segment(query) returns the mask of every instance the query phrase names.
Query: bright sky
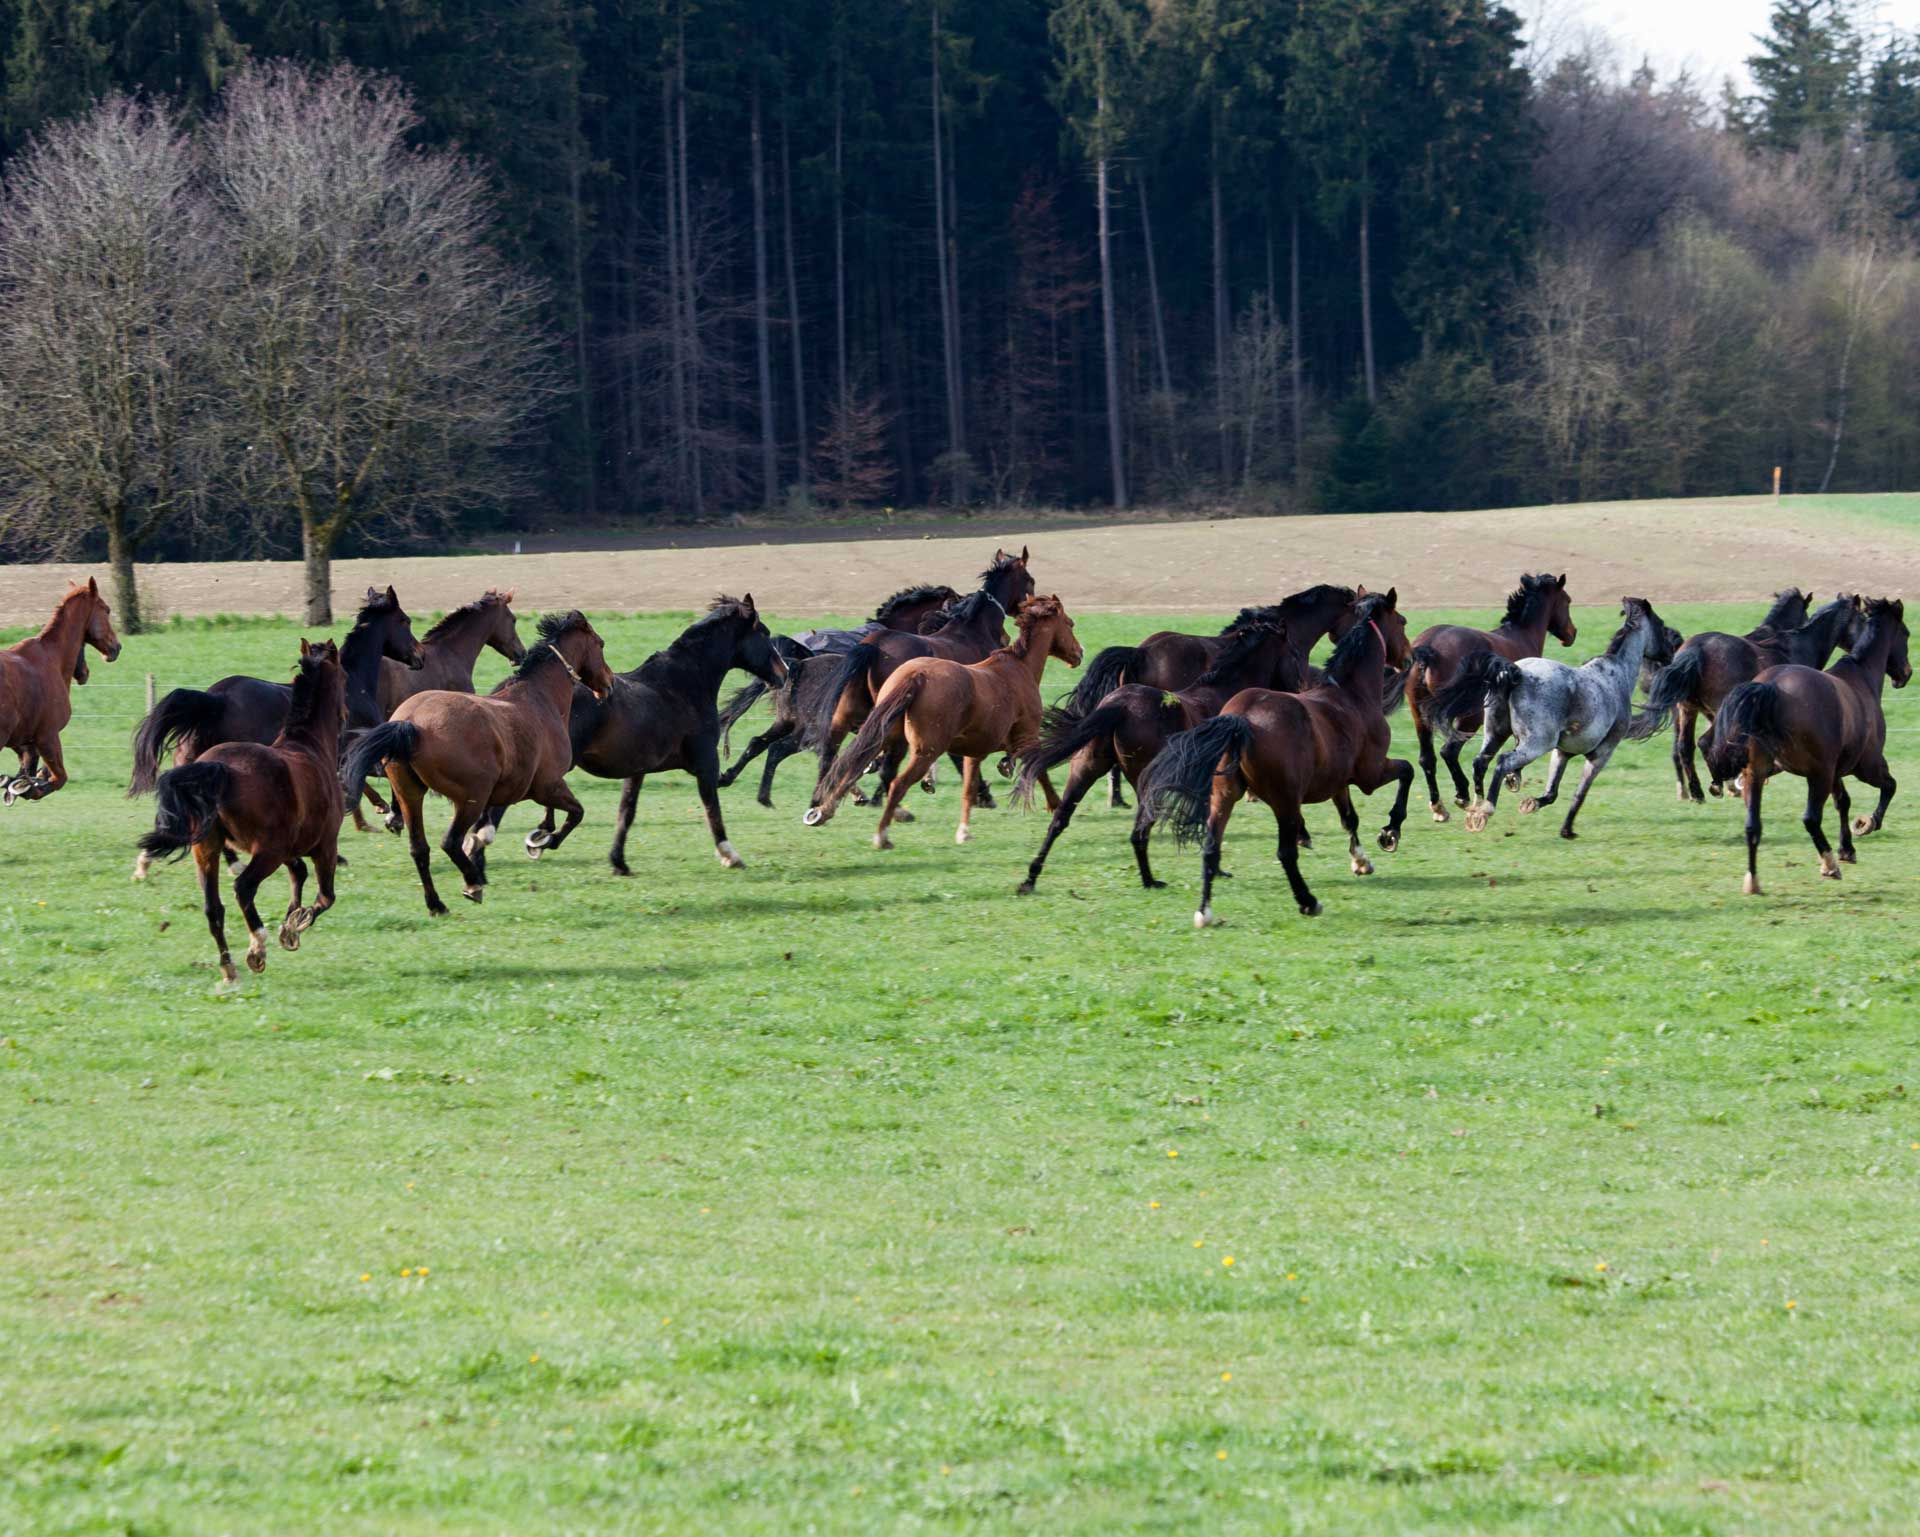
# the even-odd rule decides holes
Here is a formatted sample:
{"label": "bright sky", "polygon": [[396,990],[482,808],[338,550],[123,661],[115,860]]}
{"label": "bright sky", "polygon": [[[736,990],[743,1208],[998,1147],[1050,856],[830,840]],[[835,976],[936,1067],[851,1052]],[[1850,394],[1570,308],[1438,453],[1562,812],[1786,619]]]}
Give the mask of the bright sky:
{"label": "bright sky", "polygon": [[[1650,55],[1664,77],[1687,64],[1713,96],[1722,77],[1734,75],[1743,90],[1749,85],[1743,60],[1753,49],[1751,38],[1765,28],[1771,0],[1522,0],[1516,7],[1527,21],[1529,40],[1553,54],[1578,41],[1581,32],[1591,30],[1607,35],[1617,44],[1623,63],[1630,67],[1643,54]],[[1920,0],[1882,0],[1868,6],[1878,27],[1897,26],[1905,30],[1920,29]]]}

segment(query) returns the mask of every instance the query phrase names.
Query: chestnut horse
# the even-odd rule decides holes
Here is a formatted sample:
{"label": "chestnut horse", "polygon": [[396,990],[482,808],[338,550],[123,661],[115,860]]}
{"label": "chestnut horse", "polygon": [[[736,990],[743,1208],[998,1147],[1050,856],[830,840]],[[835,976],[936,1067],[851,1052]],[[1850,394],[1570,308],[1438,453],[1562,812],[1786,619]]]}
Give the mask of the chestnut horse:
{"label": "chestnut horse", "polygon": [[41,632],[0,651],[0,747],[13,749],[19,757],[18,773],[0,786],[0,804],[11,806],[17,799],[38,800],[57,791],[68,782],[59,735],[71,718],[71,684],[86,679],[83,647],[90,644],[112,663],[122,648],[111,624],[109,606],[91,577],[85,585],[76,585],[65,594]]}
{"label": "chestnut horse", "polygon": [[1201,835],[1203,847],[1202,894],[1194,925],[1212,925],[1211,891],[1219,870],[1222,837],[1235,804],[1247,794],[1269,805],[1278,826],[1278,854],[1301,914],[1315,917],[1322,911],[1299,871],[1298,850],[1310,841],[1300,810],[1304,804],[1332,799],[1347,834],[1352,872],[1363,877],[1374,870],[1361,851],[1352,787],[1367,795],[1394,779],[1399,791],[1378,843],[1384,851],[1397,848],[1413,777],[1412,764],[1385,756],[1392,736],[1383,708],[1386,669],[1404,666],[1409,652],[1404,620],[1397,612],[1397,591],[1362,598],[1356,623],[1334,651],[1319,683],[1297,694],[1250,688],[1234,696],[1215,718],[1170,739],[1141,784],[1137,821],[1148,828],[1158,816],[1170,816],[1180,843]]}
{"label": "chestnut horse", "polygon": [[[429,912],[437,917],[447,914],[432,880],[424,823],[424,797],[429,788],[454,802],[454,816],[440,846],[463,877],[463,895],[478,904],[486,884],[485,851],[494,834],[488,811],[528,799],[565,812],[568,832],[581,821],[583,810],[564,780],[573,763],[569,724],[576,684],[583,684],[595,699],[605,699],[613,683],[599,635],[580,612],[541,618],[538,643],[487,697],[433,690],[404,700],[392,720],[367,732],[349,752],[344,773],[348,801],[362,792],[368,774],[383,767],[399,806]],[[471,853],[464,845],[469,832],[478,828]]]}
{"label": "chestnut horse", "polygon": [[[1808,618],[1808,599],[1791,587],[1781,594],[1760,625],[1743,636],[1706,631],[1688,638],[1649,689],[1649,708],[1674,714],[1675,734],[1672,753],[1679,800],[1702,803],[1705,798],[1694,764],[1697,722],[1705,716],[1710,739],[1712,717],[1735,685],[1752,680],[1767,666],[1795,664],[1824,669],[1835,648],[1848,649],[1857,641],[1865,618],[1855,595],[1841,594]],[[1723,792],[1720,780],[1714,779],[1707,791],[1718,798]]]}
{"label": "chestnut horse", "polygon": [[[1343,638],[1354,621],[1354,605],[1367,591],[1323,583],[1286,596],[1278,604],[1244,608],[1215,636],[1170,631],[1153,632],[1136,646],[1107,647],[1096,654],[1063,707],[1071,714],[1086,714],[1121,684],[1136,684],[1167,691],[1186,689],[1214,666],[1239,632],[1248,625],[1263,622],[1282,623],[1305,661],[1322,637]],[[1116,766],[1109,776],[1109,806],[1122,809],[1127,805],[1120,789],[1120,769]]]}
{"label": "chestnut horse", "polygon": [[[300,934],[333,904],[339,828],[344,814],[337,778],[339,742],[345,715],[346,678],[331,640],[312,647],[303,638],[286,723],[271,745],[237,742],[216,745],[185,766],[167,770],[157,780],[155,827],[138,842],[144,859],[193,851],[209,931],[217,946],[223,981],[237,980],[226,938],[219,886],[221,854],[231,845],[250,857],[235,879],[234,893],[250,932],[246,963],[256,974],[265,970],[267,933],[254,901],[260,882],[283,864],[288,868],[293,895],[278,935],[283,949],[298,950]],[[309,856],[314,862],[320,896],[311,908],[301,905]]]}
{"label": "chestnut horse", "polygon": [[[1261,620],[1239,626],[1215,662],[1190,688],[1174,693],[1141,684],[1124,684],[1108,693],[1090,712],[1079,716],[1058,705],[1045,713],[1039,740],[1023,757],[1014,798],[1029,805],[1039,774],[1071,758],[1072,766],[1044,839],[1017,894],[1031,894],[1054,843],[1066,830],[1080,801],[1109,771],[1123,771],[1135,789],[1170,737],[1217,715],[1228,699],[1251,686],[1295,693],[1305,684],[1308,672],[1300,650],[1291,643],[1286,624]],[[1143,885],[1152,890],[1165,884],[1153,878],[1148,853],[1148,830],[1136,825],[1131,842]]]}
{"label": "chestnut horse", "polygon": [[[1012,644],[971,665],[933,656],[906,661],[888,679],[865,722],[823,782],[821,800],[803,819],[808,826],[825,824],[871,760],[884,749],[896,762],[903,748],[907,755],[903,768],[893,777],[873,842],[878,850],[892,847],[887,834],[905,791],[923,776],[944,753],[963,756],[961,817],[955,838],[962,845],[970,840],[970,814],[980,782],[983,759],[996,752],[1012,756],[1025,751],[1037,737],[1043,710],[1038,684],[1049,656],[1077,667],[1083,655],[1070,617],[1057,596],[1028,598],[1015,613],[1018,634]],[[1058,800],[1043,773],[1041,779],[1050,809]]]}
{"label": "chestnut horse", "polygon": [[1405,692],[1418,740],[1419,763],[1428,787],[1432,819],[1440,824],[1450,820],[1437,784],[1434,732],[1437,725],[1447,738],[1440,751],[1453,781],[1455,805],[1470,807],[1469,784],[1458,759],[1466,743],[1483,722],[1477,708],[1451,722],[1435,718],[1427,701],[1450,683],[1461,664],[1476,652],[1489,651],[1509,662],[1542,655],[1547,634],[1569,647],[1578,639],[1564,575],[1523,575],[1518,587],[1509,595],[1502,621],[1490,632],[1459,625],[1435,625],[1416,637]]}
{"label": "chestnut horse", "polygon": [[[1760,893],[1757,869],[1762,793],[1766,779],[1779,772],[1796,774],[1808,782],[1803,824],[1818,853],[1822,877],[1840,879],[1839,862],[1855,863],[1853,836],[1878,832],[1897,786],[1885,759],[1886,724],[1881,701],[1886,678],[1902,689],[1912,676],[1903,604],[1895,599],[1863,600],[1864,633],[1847,654],[1823,672],[1797,663],[1767,668],[1754,681],[1737,685],[1722,702],[1706,752],[1709,769],[1722,782],[1742,773],[1746,812],[1747,871],[1743,890],[1752,896]],[[1850,797],[1843,780],[1850,776],[1880,791],[1873,813],[1849,823]],[[1838,813],[1840,840],[1837,858],[1822,829],[1825,802],[1831,795]]]}

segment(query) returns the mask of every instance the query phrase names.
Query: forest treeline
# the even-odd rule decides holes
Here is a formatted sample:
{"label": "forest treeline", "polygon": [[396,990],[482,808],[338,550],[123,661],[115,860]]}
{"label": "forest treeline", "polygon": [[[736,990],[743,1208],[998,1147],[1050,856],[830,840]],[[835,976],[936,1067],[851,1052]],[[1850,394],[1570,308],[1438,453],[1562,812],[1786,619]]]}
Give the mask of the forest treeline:
{"label": "forest treeline", "polygon": [[[1202,503],[1364,510],[1757,490],[1780,464],[1789,491],[1887,489],[1920,480],[1920,42],[1869,27],[1848,0],[1779,0],[1753,54],[1754,95],[1727,99],[1591,47],[1531,61],[1514,12],[1489,0],[298,0],[0,0],[0,129],[9,158],[114,90],[173,101],[190,127],[249,59],[390,72],[412,96],[416,144],[458,150],[483,169],[498,205],[492,240],[539,285],[547,338],[537,429],[514,448],[519,472],[419,501],[441,519],[697,517],[747,508],[931,502]],[[262,517],[250,511],[156,528],[152,547],[210,554],[294,548],[300,521]]]}

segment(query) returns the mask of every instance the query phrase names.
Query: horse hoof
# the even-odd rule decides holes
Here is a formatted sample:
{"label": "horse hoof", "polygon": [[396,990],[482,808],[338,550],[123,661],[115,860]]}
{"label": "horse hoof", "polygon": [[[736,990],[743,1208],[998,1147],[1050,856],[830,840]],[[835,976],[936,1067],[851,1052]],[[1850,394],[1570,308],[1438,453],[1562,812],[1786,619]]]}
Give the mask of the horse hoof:
{"label": "horse hoof", "polygon": [[1374,866],[1366,858],[1356,855],[1351,862],[1352,873],[1356,876],[1371,876],[1374,872]]}
{"label": "horse hoof", "polygon": [[618,876],[629,879],[632,875],[632,871],[624,861],[610,858],[609,863],[611,869]]}
{"label": "horse hoof", "polygon": [[[1536,813],[1540,808],[1540,801],[1534,797],[1527,797],[1521,801],[1518,809],[1522,815]],[[1513,788],[1510,783],[1508,789]]]}
{"label": "horse hoof", "polygon": [[1476,833],[1484,830],[1488,822],[1489,814],[1484,808],[1475,807],[1467,811],[1464,821],[1465,828],[1470,832]]}
{"label": "horse hoof", "polygon": [[1722,784],[1716,780],[1708,785],[1707,789],[1707,793],[1715,798],[1719,798],[1723,796],[1724,792]]}
{"label": "horse hoof", "polygon": [[1142,882],[1145,889],[1154,890],[1166,889],[1167,882],[1157,879],[1149,879]]}
{"label": "horse hoof", "polygon": [[971,841],[970,829],[962,825],[955,831],[955,842],[960,845],[964,845]]}
{"label": "horse hoof", "polygon": [[532,860],[539,860],[545,851],[546,845],[542,844],[535,844],[530,838],[524,846],[524,850],[528,858]]}
{"label": "horse hoof", "polygon": [[1131,809],[1131,804],[1122,796],[1117,795],[1109,797],[1109,808],[1122,810]]}
{"label": "horse hoof", "polygon": [[825,822],[826,817],[821,807],[812,807],[803,815],[803,825],[810,827],[820,825]]}
{"label": "horse hoof", "polygon": [[894,821],[901,823],[913,823],[916,819],[913,813],[904,807],[900,807],[895,813]]}
{"label": "horse hoof", "polygon": [[462,895],[468,900],[479,905],[483,900],[484,893],[483,888],[475,886],[464,886]]}
{"label": "horse hoof", "polygon": [[1447,823],[1450,819],[1450,814],[1439,801],[1430,802],[1430,811],[1433,821],[1437,824]]}
{"label": "horse hoof", "polygon": [[16,789],[13,783],[9,782],[0,791],[0,805],[11,807],[19,797]]}
{"label": "horse hoof", "polygon": [[1469,798],[1461,794],[1456,794],[1454,798],[1454,804],[1458,807],[1464,809],[1470,809],[1473,803]]}
{"label": "horse hoof", "polygon": [[731,869],[744,868],[744,862],[733,848],[729,841],[722,840],[717,846],[717,853],[723,867]]}
{"label": "horse hoof", "polygon": [[1820,873],[1823,878],[1834,880],[1842,879],[1836,858],[1830,853],[1820,855],[1821,868]]}
{"label": "horse hoof", "polygon": [[1310,851],[1313,847],[1311,834],[1303,831],[1297,837],[1296,844],[1297,848]]}
{"label": "horse hoof", "polygon": [[893,844],[885,833],[875,833],[873,842],[874,848],[878,851],[886,851],[893,849]]}
{"label": "horse hoof", "polygon": [[248,968],[256,974],[263,973],[266,967],[265,940],[265,930],[258,932],[245,957]]}
{"label": "horse hoof", "polygon": [[291,915],[283,925],[278,935],[278,942],[283,949],[290,952],[297,951],[300,943],[298,932],[293,925],[293,919]]}
{"label": "horse hoof", "polygon": [[1211,912],[1210,908],[1203,908],[1195,912],[1193,919],[1194,926],[1198,929],[1203,929],[1215,925],[1219,922]]}
{"label": "horse hoof", "polygon": [[1381,832],[1378,839],[1379,847],[1385,852],[1396,852],[1399,842],[1399,834],[1394,830],[1390,828]]}
{"label": "horse hoof", "polygon": [[404,830],[404,822],[398,811],[390,810],[383,819],[383,824],[390,833],[398,835]]}
{"label": "horse hoof", "polygon": [[1569,826],[1563,826],[1559,832],[1560,837],[1566,840],[1571,841],[1577,840],[1578,836],[1577,832]]}
{"label": "horse hoof", "polygon": [[770,810],[774,809],[774,804],[770,797],[762,795],[756,797],[757,803],[765,808]]}
{"label": "horse hoof", "polygon": [[449,910],[442,901],[435,900],[428,902],[427,907],[430,916],[437,918],[443,918],[449,916]]}
{"label": "horse hoof", "polygon": [[931,774],[929,774],[920,781],[920,787],[923,792],[930,795],[936,793],[937,787]]}
{"label": "horse hoof", "polygon": [[1510,791],[1516,791],[1520,789],[1522,782],[1521,775],[1518,771],[1507,775],[1505,779],[1505,788]]}
{"label": "horse hoof", "polygon": [[539,848],[543,849],[551,845],[554,840],[554,833],[543,827],[538,827],[529,833],[525,841],[525,846],[530,849]]}
{"label": "horse hoof", "polygon": [[1873,832],[1874,828],[1871,818],[1863,815],[1854,819],[1852,825],[1852,830],[1856,836],[1864,836]]}
{"label": "horse hoof", "polygon": [[147,878],[152,857],[143,852],[136,858],[136,862],[132,872],[131,879],[136,882],[144,882]]}
{"label": "horse hoof", "polygon": [[1309,903],[1301,905],[1300,911],[1303,916],[1311,918],[1321,916],[1324,910],[1319,901],[1315,900]]}
{"label": "horse hoof", "polygon": [[1840,862],[1848,864],[1857,864],[1857,856],[1855,850],[1848,848],[1837,851],[1837,857]]}
{"label": "horse hoof", "polygon": [[1756,875],[1749,871],[1743,879],[1743,893],[1752,896],[1761,895],[1761,888]]}

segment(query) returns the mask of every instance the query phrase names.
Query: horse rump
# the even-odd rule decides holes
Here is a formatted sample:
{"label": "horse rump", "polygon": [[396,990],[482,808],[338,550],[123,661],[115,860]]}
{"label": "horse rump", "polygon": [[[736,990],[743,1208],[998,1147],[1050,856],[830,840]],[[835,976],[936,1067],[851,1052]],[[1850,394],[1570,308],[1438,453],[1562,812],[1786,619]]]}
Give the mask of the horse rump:
{"label": "horse rump", "polygon": [[370,729],[358,739],[346,757],[342,772],[346,801],[349,806],[358,801],[364,789],[365,781],[378,765],[391,761],[408,762],[418,750],[423,738],[419,728],[407,721],[389,721]]}
{"label": "horse rump", "polygon": [[925,674],[916,674],[880,701],[842,751],[821,783],[815,804],[832,804],[849,791],[880,752],[897,724],[907,712],[920,691]]}
{"label": "horse rump", "polygon": [[217,819],[231,789],[232,775],[226,765],[216,762],[196,762],[161,773],[155,785],[156,805],[154,829],[137,840],[140,851],[150,856],[169,856],[176,859],[207,837]]}
{"label": "horse rump", "polygon": [[[1488,649],[1472,653],[1463,660],[1453,678],[1428,694],[1425,711],[1429,725],[1443,723],[1450,726],[1459,719],[1480,714],[1489,695],[1507,695],[1521,682],[1523,675],[1517,665]],[[1422,651],[1429,653],[1424,663],[1428,668],[1436,658],[1426,647],[1416,648],[1414,665],[1423,665]]]}
{"label": "horse rump", "polygon": [[182,688],[169,691],[137,726],[133,739],[133,770],[127,793],[130,798],[154,790],[161,758],[190,740],[200,750],[215,744],[204,739],[219,724],[227,706],[222,696],[203,690]]}
{"label": "horse rump", "polygon": [[1747,767],[1750,746],[1769,756],[1775,755],[1784,741],[1778,688],[1770,683],[1746,682],[1736,685],[1724,699],[1714,721],[1711,738],[1704,753],[1709,767],[1717,781],[1731,781]]}
{"label": "horse rump", "polygon": [[1023,807],[1030,807],[1041,774],[1076,755],[1083,747],[1115,731],[1127,718],[1127,707],[1121,703],[1104,704],[1087,714],[1076,714],[1064,703],[1049,707],[1043,712],[1038,739],[1021,756],[1019,772],[1012,791],[1015,803]]}
{"label": "horse rump", "polygon": [[1178,844],[1184,846],[1203,834],[1209,814],[1212,782],[1224,758],[1237,758],[1251,745],[1255,732],[1250,722],[1241,715],[1221,715],[1169,738],[1140,785],[1136,829],[1164,819],[1171,823]]}

